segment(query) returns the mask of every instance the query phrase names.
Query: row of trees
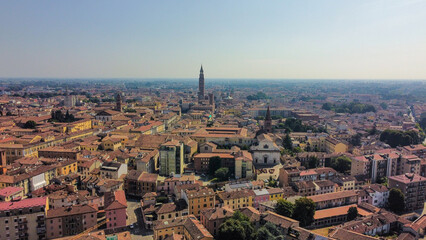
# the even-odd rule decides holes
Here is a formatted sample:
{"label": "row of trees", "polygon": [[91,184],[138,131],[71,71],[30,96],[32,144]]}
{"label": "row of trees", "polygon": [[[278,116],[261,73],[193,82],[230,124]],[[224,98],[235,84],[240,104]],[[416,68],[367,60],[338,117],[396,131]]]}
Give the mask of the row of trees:
{"label": "row of trees", "polygon": [[51,119],[48,121],[57,122],[72,122],[76,120],[74,116],[72,114],[71,115],[67,109],[66,114],[63,114],[61,110],[55,110],[57,111],[52,111],[51,115]]}
{"label": "row of trees", "polygon": [[309,131],[316,132],[326,132],[326,129],[322,127],[316,128],[316,127],[304,124],[302,122],[300,119],[292,118],[288,118],[284,121],[286,122],[280,123],[278,124],[277,128],[286,130],[286,132],[305,132]]}
{"label": "row of trees", "polygon": [[393,130],[387,129],[380,134],[380,141],[384,142],[388,144],[393,148],[399,146],[405,146],[413,144],[417,144],[421,143],[423,139],[418,135],[416,131],[412,130],[406,131],[397,130]]}
{"label": "row of trees", "polygon": [[354,102],[349,103],[335,104],[329,103],[325,103],[322,105],[322,109],[327,110],[331,110],[337,113],[348,113],[352,114],[357,113],[376,112],[376,110],[374,106],[369,104],[366,104],[354,101]]}

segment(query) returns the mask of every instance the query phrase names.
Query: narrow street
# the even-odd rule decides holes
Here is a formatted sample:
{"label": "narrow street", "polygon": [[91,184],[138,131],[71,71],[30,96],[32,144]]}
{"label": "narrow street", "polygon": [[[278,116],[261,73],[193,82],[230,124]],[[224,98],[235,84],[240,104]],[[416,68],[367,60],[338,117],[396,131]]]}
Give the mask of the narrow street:
{"label": "narrow street", "polygon": [[133,224],[134,227],[129,229],[131,236],[133,240],[152,240],[153,238],[153,234],[150,230],[149,232],[144,229],[143,224],[141,210],[141,206],[139,200],[133,199],[127,199],[127,214],[128,218],[127,221],[127,225],[129,226]]}

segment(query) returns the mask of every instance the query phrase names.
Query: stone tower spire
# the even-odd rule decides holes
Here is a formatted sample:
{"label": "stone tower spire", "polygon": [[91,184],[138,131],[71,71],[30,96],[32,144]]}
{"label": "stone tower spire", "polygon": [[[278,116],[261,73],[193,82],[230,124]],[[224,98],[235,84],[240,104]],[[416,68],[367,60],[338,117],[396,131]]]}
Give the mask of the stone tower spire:
{"label": "stone tower spire", "polygon": [[268,106],[266,113],[265,119],[264,122],[264,130],[268,133],[272,132],[272,120],[270,111],[270,107]]}
{"label": "stone tower spire", "polygon": [[204,74],[202,64],[201,67],[199,77],[199,85],[198,100],[200,101],[205,99],[205,94],[204,89],[205,91],[204,82]]}
{"label": "stone tower spire", "polygon": [[122,101],[121,94],[119,93],[117,93],[116,98],[116,111],[117,111],[121,112],[122,110]]}

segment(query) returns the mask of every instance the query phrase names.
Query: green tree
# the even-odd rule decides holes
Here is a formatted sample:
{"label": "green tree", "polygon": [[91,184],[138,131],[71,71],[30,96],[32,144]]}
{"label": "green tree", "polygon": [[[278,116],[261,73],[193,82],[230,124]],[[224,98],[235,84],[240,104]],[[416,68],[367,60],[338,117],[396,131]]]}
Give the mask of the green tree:
{"label": "green tree", "polygon": [[256,239],[256,231],[252,223],[250,222],[248,217],[244,215],[238,210],[234,212],[233,216],[225,221],[219,228],[218,237],[217,239],[243,239],[252,240]]}
{"label": "green tree", "polygon": [[242,211],[236,210],[233,215],[232,218],[239,221],[249,221],[249,218],[243,214],[240,212]]}
{"label": "green tree", "polygon": [[270,187],[278,187],[278,181],[271,176],[270,176],[268,180],[268,184],[266,184]]}
{"label": "green tree", "polygon": [[304,226],[308,226],[313,222],[316,208],[316,204],[314,203],[312,199],[309,199],[305,197],[296,200],[295,205],[295,207],[292,218],[297,220],[299,221],[301,226],[304,227]]}
{"label": "green tree", "polygon": [[333,105],[330,103],[325,103],[322,105],[322,109],[325,110],[329,110],[327,111],[332,110]]}
{"label": "green tree", "polygon": [[281,199],[277,200],[277,203],[275,207],[275,212],[283,216],[290,217],[290,219],[293,215],[294,209],[295,209],[295,205],[292,203],[284,199]]}
{"label": "green tree", "polygon": [[214,172],[216,173],[214,174],[215,178],[217,178],[221,181],[226,181],[228,179],[229,175],[229,169],[224,167],[225,168],[220,168]]}
{"label": "green tree", "polygon": [[246,236],[244,227],[241,223],[241,222],[232,218],[231,218],[227,220],[222,224],[221,224],[218,231],[218,236],[217,234],[218,239],[229,240],[245,240]]}
{"label": "green tree", "polygon": [[214,176],[214,175],[217,169],[218,170],[221,166],[221,158],[218,156],[213,156],[215,157],[211,157],[209,163],[209,167],[208,171],[210,176]]}
{"label": "green tree", "polygon": [[356,134],[352,136],[351,135],[350,143],[354,146],[361,146],[361,141],[362,135],[359,133]]}
{"label": "green tree", "polygon": [[310,156],[308,159],[308,167],[309,169],[318,167],[320,162],[318,157],[314,156]]}
{"label": "green tree", "polygon": [[286,135],[283,140],[283,147],[286,149],[292,150],[293,148],[293,144],[291,138],[289,134],[286,134]]}
{"label": "green tree", "polygon": [[358,212],[357,207],[351,207],[348,209],[347,216],[347,220],[349,221],[353,220],[358,216]]}
{"label": "green tree", "polygon": [[406,131],[395,130],[391,130],[387,129],[380,134],[380,141],[384,142],[388,144],[393,148],[399,146],[405,146],[413,144],[417,144],[421,142],[423,139],[419,136],[417,132],[412,130]]}
{"label": "green tree", "polygon": [[24,126],[24,128],[29,129],[35,129],[37,124],[36,123],[35,121],[31,120],[30,120],[26,122]]}
{"label": "green tree", "polygon": [[259,228],[257,236],[257,240],[277,240],[284,239],[283,237],[283,233],[280,231],[276,225],[270,222],[267,222],[265,225]]}
{"label": "green tree", "polygon": [[400,213],[404,212],[405,202],[405,197],[401,190],[396,188],[392,188],[389,193],[388,204],[390,210],[396,213]]}
{"label": "green tree", "polygon": [[335,157],[331,159],[331,161],[330,166],[337,171],[341,173],[345,173],[351,169],[351,160],[349,157],[345,156],[338,156],[340,157]]}

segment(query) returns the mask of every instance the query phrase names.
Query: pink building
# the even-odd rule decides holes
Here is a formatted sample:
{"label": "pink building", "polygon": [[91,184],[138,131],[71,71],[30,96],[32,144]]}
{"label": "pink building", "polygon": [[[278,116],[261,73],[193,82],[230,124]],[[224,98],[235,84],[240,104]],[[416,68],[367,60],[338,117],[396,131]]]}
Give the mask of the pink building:
{"label": "pink building", "polygon": [[125,195],[125,193],[123,190],[119,190],[115,192],[114,193],[114,198],[115,200],[105,208],[106,217],[108,220],[107,225],[107,229],[110,230],[115,229],[113,230],[118,230],[123,229],[127,227],[127,203]]}
{"label": "pink building", "polygon": [[263,202],[269,201],[269,195],[270,195],[267,189],[255,189],[257,190],[253,190],[255,194],[254,200],[253,203],[253,207],[257,209],[259,209],[259,204]]}

